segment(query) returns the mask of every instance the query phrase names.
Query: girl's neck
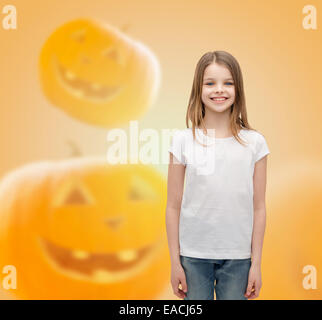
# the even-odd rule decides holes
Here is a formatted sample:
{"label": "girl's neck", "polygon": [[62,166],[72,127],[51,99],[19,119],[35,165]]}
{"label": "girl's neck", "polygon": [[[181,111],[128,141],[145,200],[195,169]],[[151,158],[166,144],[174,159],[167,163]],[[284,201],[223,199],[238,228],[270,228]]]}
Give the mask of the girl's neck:
{"label": "girl's neck", "polygon": [[[215,129],[215,135],[217,138],[221,138],[230,137],[233,135],[231,131],[230,124],[230,111],[228,108],[228,112],[220,113],[215,113],[217,114],[207,112],[207,109],[204,119],[204,124],[208,132],[208,129]],[[197,129],[203,129],[200,125]]]}

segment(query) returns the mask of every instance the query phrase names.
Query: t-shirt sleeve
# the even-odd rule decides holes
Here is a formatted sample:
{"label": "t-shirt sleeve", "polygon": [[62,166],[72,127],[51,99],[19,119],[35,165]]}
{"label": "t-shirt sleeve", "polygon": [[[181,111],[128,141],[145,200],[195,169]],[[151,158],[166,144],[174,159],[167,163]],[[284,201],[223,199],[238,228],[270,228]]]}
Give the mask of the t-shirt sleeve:
{"label": "t-shirt sleeve", "polygon": [[259,134],[258,134],[256,146],[255,161],[256,162],[261,159],[265,156],[270,153],[270,151],[268,147],[267,143],[263,135]]}
{"label": "t-shirt sleeve", "polygon": [[178,130],[174,132],[170,141],[170,145],[169,146],[168,151],[172,153],[175,157],[181,164],[186,165],[185,157],[183,155],[183,146],[184,138],[182,134],[181,130]]}

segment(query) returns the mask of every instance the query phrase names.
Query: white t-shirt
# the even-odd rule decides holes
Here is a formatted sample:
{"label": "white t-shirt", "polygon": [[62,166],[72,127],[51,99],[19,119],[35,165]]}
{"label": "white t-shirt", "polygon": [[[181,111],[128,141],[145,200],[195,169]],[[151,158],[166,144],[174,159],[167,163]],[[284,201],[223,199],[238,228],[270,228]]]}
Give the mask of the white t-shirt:
{"label": "white t-shirt", "polygon": [[251,244],[253,224],[253,176],[255,163],[266,155],[270,153],[264,136],[257,131],[242,129],[239,133],[239,137],[245,142],[246,146],[241,145],[234,137],[222,138],[214,138],[205,135],[202,129],[196,128],[196,137],[200,142],[208,145],[208,147],[203,147],[193,139],[192,127],[173,132],[169,150],[178,161],[186,166],[184,189],[180,212],[179,233],[180,255],[199,258],[218,259],[243,259],[251,257]]}

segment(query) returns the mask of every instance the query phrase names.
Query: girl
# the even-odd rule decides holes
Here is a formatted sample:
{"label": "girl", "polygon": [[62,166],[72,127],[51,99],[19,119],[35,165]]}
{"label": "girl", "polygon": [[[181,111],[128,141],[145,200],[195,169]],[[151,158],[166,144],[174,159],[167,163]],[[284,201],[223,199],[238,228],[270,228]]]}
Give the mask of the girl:
{"label": "girl", "polygon": [[[170,157],[168,172],[168,182],[166,218],[167,235],[171,261],[171,282],[174,294],[185,300],[214,300],[214,290],[218,299],[233,299],[246,300],[258,297],[261,286],[261,257],[266,218],[265,197],[267,159],[266,155],[270,153],[264,136],[250,126],[247,119],[242,73],[239,64],[232,55],[224,51],[215,51],[204,54],[197,64],[186,117],[186,129],[176,131],[173,135],[169,149]],[[192,128],[189,128],[188,120],[192,121]]]}

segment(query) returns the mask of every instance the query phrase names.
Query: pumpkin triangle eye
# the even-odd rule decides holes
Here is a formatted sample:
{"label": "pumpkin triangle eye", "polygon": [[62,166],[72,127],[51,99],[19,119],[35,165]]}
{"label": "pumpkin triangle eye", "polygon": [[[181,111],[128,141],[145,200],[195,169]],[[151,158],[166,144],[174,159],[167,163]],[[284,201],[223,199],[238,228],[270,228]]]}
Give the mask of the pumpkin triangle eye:
{"label": "pumpkin triangle eye", "polygon": [[52,201],[53,207],[58,207],[78,205],[92,205],[96,202],[87,187],[83,185],[81,181],[73,181],[69,180],[69,181],[63,183],[58,189]]}
{"label": "pumpkin triangle eye", "polygon": [[64,205],[84,205],[89,203],[84,193],[79,189],[73,188],[75,189],[71,190],[67,197],[66,197],[64,201]]}

